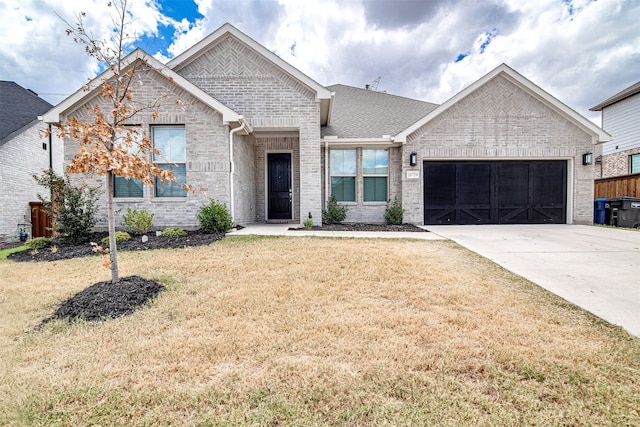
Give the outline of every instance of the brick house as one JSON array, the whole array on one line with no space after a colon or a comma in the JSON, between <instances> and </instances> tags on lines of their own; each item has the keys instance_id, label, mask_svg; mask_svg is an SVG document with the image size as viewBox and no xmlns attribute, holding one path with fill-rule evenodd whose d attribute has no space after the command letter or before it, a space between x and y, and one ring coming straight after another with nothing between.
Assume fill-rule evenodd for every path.
<instances>
[{"instance_id":1,"label":"brick house","mask_svg":"<svg viewBox=\"0 0 640 427\"><path fill-rule=\"evenodd\" d=\"M18 242L18 224L29 224L31 220L31 208L29 203L38 201L37 194L43 192L43 188L38 186L31 176L51 167L58 173L62 173L62 142L53 137L43 139L42 133L47 127L37 118L53 107L53 106L33 92L11 81L0 81L0 243ZM26 232L32 233L29 227L25 227Z\"/></svg>"},{"instance_id":2,"label":"brick house","mask_svg":"<svg viewBox=\"0 0 640 427\"><path fill-rule=\"evenodd\" d=\"M180 180L205 188L208 194L188 194L162 185L144 186L122 180L115 185L116 209L143 208L155 214L155 226L197 227L196 212L211 196L228 205L237 224L264 222L287 222L299 224L309 217L319 226L326 201L331 194L349 208L347 222L382 222L387 200L397 197L405 209L405 221L416 224L467 223L591 223L593 202L593 164L583 165L583 154L595 152L598 144L609 140L609 135L505 65L500 66L440 106L416 100L342 85L322 86L231 25L226 24L165 65L138 49L125 60L129 65L144 63L148 71L139 74L141 85L135 96L152 96L163 91L182 101L182 107L169 103L161 107L157 120L138 115L132 125L143 125ZM45 115L45 121L54 124L70 116L83 117L84 106L96 101L95 90L77 92ZM72 141L65 141L65 161L69 161L79 146ZM84 178L91 185L104 185L104 177Z\"/></svg>"},{"instance_id":3,"label":"brick house","mask_svg":"<svg viewBox=\"0 0 640 427\"><path fill-rule=\"evenodd\" d=\"M600 111L602 127L614 137L612 141L603 144L602 149L601 167L596 169L596 178L606 178L640 173L640 82L637 82L590 109L592 111Z\"/></svg>"}]
</instances>

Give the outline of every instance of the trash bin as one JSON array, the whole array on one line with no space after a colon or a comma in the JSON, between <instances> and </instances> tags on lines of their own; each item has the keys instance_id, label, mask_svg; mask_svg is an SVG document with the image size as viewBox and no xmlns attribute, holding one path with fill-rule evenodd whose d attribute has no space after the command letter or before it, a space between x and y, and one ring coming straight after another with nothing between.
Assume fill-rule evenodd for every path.
<instances>
[{"instance_id":1,"label":"trash bin","mask_svg":"<svg viewBox=\"0 0 640 427\"><path fill-rule=\"evenodd\" d=\"M602 225L607 224L607 208L606 203L608 199L606 198L599 198L594 200L594 221L593 219L594 224L600 224Z\"/></svg>"},{"instance_id":2,"label":"trash bin","mask_svg":"<svg viewBox=\"0 0 640 427\"><path fill-rule=\"evenodd\" d=\"M616 198L608 199L606 204L609 205L610 212L609 225L632 228L640 228L640 198L626 197Z\"/></svg>"}]
</instances>

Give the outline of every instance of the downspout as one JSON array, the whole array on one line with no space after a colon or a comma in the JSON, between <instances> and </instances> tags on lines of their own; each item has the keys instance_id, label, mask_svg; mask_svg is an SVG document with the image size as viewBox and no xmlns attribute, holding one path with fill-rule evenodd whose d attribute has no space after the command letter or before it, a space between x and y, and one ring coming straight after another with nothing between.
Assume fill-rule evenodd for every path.
<instances>
[{"instance_id":1,"label":"downspout","mask_svg":"<svg viewBox=\"0 0 640 427\"><path fill-rule=\"evenodd\" d=\"M48 126L49 154L49 169L53 169L53 162L52 143L52 126L49 122Z\"/></svg>"},{"instance_id":2,"label":"downspout","mask_svg":"<svg viewBox=\"0 0 640 427\"><path fill-rule=\"evenodd\" d=\"M324 199L325 205L325 209L326 207L326 203L329 199L330 195L329 194L330 183L329 182L329 143L326 139L325 142L325 195Z\"/></svg>"},{"instance_id":3,"label":"downspout","mask_svg":"<svg viewBox=\"0 0 640 427\"><path fill-rule=\"evenodd\" d=\"M239 132L245 129L246 123L243 117L239 115L239 120L238 120L241 124L240 126L231 130L229 134L229 150L230 166L229 183L230 205L229 209L232 221L235 222L234 205L234 171L233 148L234 148L233 141L234 135Z\"/></svg>"}]
</instances>

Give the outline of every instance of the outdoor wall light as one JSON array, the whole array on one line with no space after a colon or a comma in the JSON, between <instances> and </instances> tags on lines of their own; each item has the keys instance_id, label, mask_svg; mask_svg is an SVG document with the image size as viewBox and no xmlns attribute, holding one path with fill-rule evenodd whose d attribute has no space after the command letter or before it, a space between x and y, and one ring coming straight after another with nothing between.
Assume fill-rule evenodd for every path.
<instances>
[{"instance_id":1,"label":"outdoor wall light","mask_svg":"<svg viewBox=\"0 0 640 427\"><path fill-rule=\"evenodd\" d=\"M416 152L412 152L409 157L409 162L411 167L413 167L417 165L417 154Z\"/></svg>"},{"instance_id":2,"label":"outdoor wall light","mask_svg":"<svg viewBox=\"0 0 640 427\"><path fill-rule=\"evenodd\" d=\"M585 165L591 165L592 163L592 153L590 152L586 152L588 153L583 154L582 164Z\"/></svg>"}]
</instances>

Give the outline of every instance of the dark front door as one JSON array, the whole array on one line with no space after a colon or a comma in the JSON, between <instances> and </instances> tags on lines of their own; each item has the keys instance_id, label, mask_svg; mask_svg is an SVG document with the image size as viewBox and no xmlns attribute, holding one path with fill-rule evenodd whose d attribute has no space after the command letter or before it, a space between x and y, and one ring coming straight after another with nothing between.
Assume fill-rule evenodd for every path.
<instances>
[{"instance_id":1,"label":"dark front door","mask_svg":"<svg viewBox=\"0 0 640 427\"><path fill-rule=\"evenodd\" d=\"M566 161L442 161L442 162L424 162L424 184L425 224L451 224L564 223L566 214Z\"/></svg>"},{"instance_id":2,"label":"dark front door","mask_svg":"<svg viewBox=\"0 0 640 427\"><path fill-rule=\"evenodd\" d=\"M291 157L291 153L268 153L268 219L292 219L292 186Z\"/></svg>"}]
</instances>

